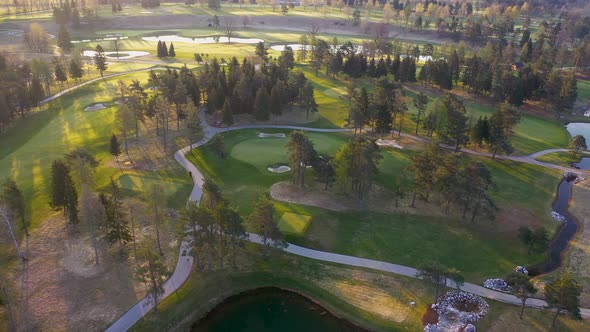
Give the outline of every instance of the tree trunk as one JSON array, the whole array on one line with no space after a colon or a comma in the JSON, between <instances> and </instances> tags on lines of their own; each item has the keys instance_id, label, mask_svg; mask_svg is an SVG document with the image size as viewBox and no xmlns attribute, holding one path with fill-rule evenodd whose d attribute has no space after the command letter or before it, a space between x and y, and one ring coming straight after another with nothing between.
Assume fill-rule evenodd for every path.
<instances>
[{"instance_id":1,"label":"tree trunk","mask_svg":"<svg viewBox=\"0 0 590 332\"><path fill-rule=\"evenodd\" d=\"M522 302L520 314L519 318L522 320L524 311L525 309L526 297L523 297L522 300Z\"/></svg>"},{"instance_id":2,"label":"tree trunk","mask_svg":"<svg viewBox=\"0 0 590 332\"><path fill-rule=\"evenodd\" d=\"M159 213L157 207L155 209L155 222L157 245L160 255L163 256L163 252L161 246L160 240L159 223Z\"/></svg>"},{"instance_id":3,"label":"tree trunk","mask_svg":"<svg viewBox=\"0 0 590 332\"><path fill-rule=\"evenodd\" d=\"M561 310L561 308L558 308L554 317L552 321L552 327L555 327L556 320Z\"/></svg>"},{"instance_id":4,"label":"tree trunk","mask_svg":"<svg viewBox=\"0 0 590 332\"><path fill-rule=\"evenodd\" d=\"M134 219L134 215L133 213L134 211L132 207L130 210L130 218L131 224L132 236L134 255L135 259L137 259L137 254L136 239L135 232Z\"/></svg>"},{"instance_id":5,"label":"tree trunk","mask_svg":"<svg viewBox=\"0 0 590 332\"><path fill-rule=\"evenodd\" d=\"M416 191L415 193L414 191L412 201L410 207L415 208L416 195Z\"/></svg>"}]
</instances>

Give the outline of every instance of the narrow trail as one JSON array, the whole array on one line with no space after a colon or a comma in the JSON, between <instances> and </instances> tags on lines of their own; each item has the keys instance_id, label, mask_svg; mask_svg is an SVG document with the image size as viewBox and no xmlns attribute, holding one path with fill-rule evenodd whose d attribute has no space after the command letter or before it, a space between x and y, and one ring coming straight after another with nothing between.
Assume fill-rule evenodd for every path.
<instances>
[{"instance_id":1,"label":"narrow trail","mask_svg":"<svg viewBox=\"0 0 590 332\"><path fill-rule=\"evenodd\" d=\"M235 126L227 128L216 128L208 125L204 112L200 113L204 136L202 140L176 151L174 155L175 160L192 175L194 186L188 200L194 202L199 202L203 193L202 189L205 179L203 173L191 162L186 158L186 154L192 149L197 148L205 144L215 135L223 132L244 129L280 129L301 130L313 132L348 132L352 129L326 129L284 125L253 125ZM409 277L416 278L417 269L410 267L386 262L311 249L288 243L282 251L299 256L327 262L372 269L396 274ZM170 279L164 284L165 293L162 299L173 293L186 281L192 269L193 258L186 254L190 247L187 241L182 241L177 267ZM110 327L105 331L112 332L127 331L154 307L153 300L148 296L142 300L122 316ZM520 306L521 300L513 295L496 291L474 284L465 282L459 289L490 299ZM534 158L544 154L561 151L567 149L553 149L539 152L529 156L522 157L496 156L496 158L528 163L539 165L571 172L580 173L580 171L572 168L563 167L551 164L537 162ZM536 308L543 308L548 305L543 299L527 299L526 306ZM250 242L262 244L262 237L257 234L250 233L248 238ZM492 157L487 153L477 152L469 149L461 149L462 152L475 155ZM582 308L581 313L584 318L590 318L590 309ZM407 134L401 135L425 141L428 139ZM447 287L457 287L453 280L447 280Z\"/></svg>"}]
</instances>

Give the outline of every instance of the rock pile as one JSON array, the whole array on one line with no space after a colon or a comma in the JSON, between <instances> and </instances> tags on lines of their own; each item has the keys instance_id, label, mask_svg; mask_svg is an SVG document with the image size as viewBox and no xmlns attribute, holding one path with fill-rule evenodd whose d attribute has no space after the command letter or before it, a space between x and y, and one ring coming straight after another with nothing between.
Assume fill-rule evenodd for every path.
<instances>
[{"instance_id":1,"label":"rock pile","mask_svg":"<svg viewBox=\"0 0 590 332\"><path fill-rule=\"evenodd\" d=\"M518 273L521 273L527 275L529 274L528 270L523 266L517 266L514 271Z\"/></svg>"},{"instance_id":2,"label":"rock pile","mask_svg":"<svg viewBox=\"0 0 590 332\"><path fill-rule=\"evenodd\" d=\"M551 217L556 221L564 223L566 222L566 218L562 215L555 211L552 211L551 213Z\"/></svg>"},{"instance_id":3,"label":"rock pile","mask_svg":"<svg viewBox=\"0 0 590 332\"><path fill-rule=\"evenodd\" d=\"M439 315L439 320L437 324L428 324L424 329L425 332L455 332L468 331L475 332L475 326L471 325L485 316L490 308L487 302L477 295L465 292L455 291L451 291L442 296L438 300L432 307Z\"/></svg>"},{"instance_id":4,"label":"rock pile","mask_svg":"<svg viewBox=\"0 0 590 332\"><path fill-rule=\"evenodd\" d=\"M483 286L489 289L490 289L503 292L510 292L512 291L511 287L507 284L507 282L502 279L488 279L484 281Z\"/></svg>"}]
</instances>

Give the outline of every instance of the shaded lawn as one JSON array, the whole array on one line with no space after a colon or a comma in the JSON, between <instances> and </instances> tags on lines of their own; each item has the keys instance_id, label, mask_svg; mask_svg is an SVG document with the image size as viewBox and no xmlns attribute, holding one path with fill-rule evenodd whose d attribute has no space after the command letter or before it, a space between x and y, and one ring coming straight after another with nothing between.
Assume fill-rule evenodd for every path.
<instances>
[{"instance_id":1,"label":"shaded lawn","mask_svg":"<svg viewBox=\"0 0 590 332\"><path fill-rule=\"evenodd\" d=\"M49 200L51 164L55 159L62 158L64 154L82 146L95 156L101 163L96 172L95 178L97 188L104 188L112 176L118 178L122 173L117 169L104 166L111 158L108 147L110 136L117 130L113 127L115 107L92 112L82 111L87 105L99 102L111 102L117 98L116 88L118 79L129 83L133 79L138 79L144 83L147 79L147 73L143 72L119 77L109 80L97 82L74 91L50 103L47 110L34 113L21 120L12 128L0 135L0 179L12 176L23 191L26 203L26 217L31 219L33 226L42 220L51 209L48 204ZM162 177L163 185L174 175ZM157 176L155 171L153 177Z\"/></svg>"}]
</instances>

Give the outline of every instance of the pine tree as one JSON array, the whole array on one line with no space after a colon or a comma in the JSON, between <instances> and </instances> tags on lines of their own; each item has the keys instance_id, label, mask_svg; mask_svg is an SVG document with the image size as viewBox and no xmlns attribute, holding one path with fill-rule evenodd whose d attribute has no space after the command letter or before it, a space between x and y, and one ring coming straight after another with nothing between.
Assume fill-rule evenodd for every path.
<instances>
[{"instance_id":1,"label":"pine tree","mask_svg":"<svg viewBox=\"0 0 590 332\"><path fill-rule=\"evenodd\" d=\"M118 140L115 134L114 133L111 137L110 142L110 153L111 155L116 157L116 158L118 162L118 157L121 153L121 145Z\"/></svg>"},{"instance_id":2,"label":"pine tree","mask_svg":"<svg viewBox=\"0 0 590 332\"><path fill-rule=\"evenodd\" d=\"M169 56L168 52L168 48L165 41L163 42L162 43L162 57L167 57Z\"/></svg>"},{"instance_id":3,"label":"pine tree","mask_svg":"<svg viewBox=\"0 0 590 332\"><path fill-rule=\"evenodd\" d=\"M14 218L20 222L21 228L25 232L26 236L29 236L28 227L30 226L30 222L25 216L25 203L24 196L22 192L15 181L11 178L7 178L5 182L2 185L2 192L0 192L0 200L6 203L7 207L14 217Z\"/></svg>"},{"instance_id":4,"label":"pine tree","mask_svg":"<svg viewBox=\"0 0 590 332\"><path fill-rule=\"evenodd\" d=\"M562 274L556 279L547 283L545 286L545 298L550 307L557 309L552 322L552 327L554 327L558 316L564 310L570 313L575 319L581 319L579 304L579 297L583 288L579 284L573 277L570 272L567 272Z\"/></svg>"},{"instance_id":5,"label":"pine tree","mask_svg":"<svg viewBox=\"0 0 590 332\"><path fill-rule=\"evenodd\" d=\"M107 70L108 66L107 65L106 56L104 52L104 49L99 45L97 45L95 50L96 54L94 57L94 62L97 69L100 73L102 78L103 76L103 72Z\"/></svg>"},{"instance_id":6,"label":"pine tree","mask_svg":"<svg viewBox=\"0 0 590 332\"><path fill-rule=\"evenodd\" d=\"M51 197L50 206L55 209L63 208L64 215L69 224L77 224L79 220L77 206L78 201L77 192L73 181L70 175L70 168L63 160L55 160L52 165L51 174Z\"/></svg>"},{"instance_id":7,"label":"pine tree","mask_svg":"<svg viewBox=\"0 0 590 332\"><path fill-rule=\"evenodd\" d=\"M256 120L261 121L265 121L269 120L270 116L270 97L268 93L264 87L262 87L257 90L254 104L255 106L255 116Z\"/></svg>"},{"instance_id":8,"label":"pine tree","mask_svg":"<svg viewBox=\"0 0 590 332\"><path fill-rule=\"evenodd\" d=\"M284 246L283 236L278 228L278 224L274 217L274 206L270 200L268 194L264 194L257 203L254 210L248 219L250 224L262 235L263 255L266 259L268 252L268 247L272 246L275 247L279 247Z\"/></svg>"},{"instance_id":9,"label":"pine tree","mask_svg":"<svg viewBox=\"0 0 590 332\"><path fill-rule=\"evenodd\" d=\"M163 56L162 47L162 43L159 39L158 41L157 48L157 56L158 58L162 58Z\"/></svg>"},{"instance_id":10,"label":"pine tree","mask_svg":"<svg viewBox=\"0 0 590 332\"><path fill-rule=\"evenodd\" d=\"M59 30L58 34L57 45L65 51L69 51L72 47L71 39L69 33L66 28L64 24L61 24Z\"/></svg>"},{"instance_id":11,"label":"pine tree","mask_svg":"<svg viewBox=\"0 0 590 332\"><path fill-rule=\"evenodd\" d=\"M176 56L175 49L173 43L171 43L170 46L168 53L169 58L170 57L174 57Z\"/></svg>"},{"instance_id":12,"label":"pine tree","mask_svg":"<svg viewBox=\"0 0 590 332\"><path fill-rule=\"evenodd\" d=\"M131 241L131 232L129 228L126 212L125 214L119 185L111 177L110 186L109 184L110 194L106 200L103 200L103 205L106 201L105 209L107 218L107 232L106 236L107 240L111 245L119 241L122 250L124 244Z\"/></svg>"},{"instance_id":13,"label":"pine tree","mask_svg":"<svg viewBox=\"0 0 590 332\"><path fill-rule=\"evenodd\" d=\"M62 85L62 83L67 81L67 76L66 72L61 64L62 63L56 63L55 68L55 78L59 83L61 87Z\"/></svg>"},{"instance_id":14,"label":"pine tree","mask_svg":"<svg viewBox=\"0 0 590 332\"><path fill-rule=\"evenodd\" d=\"M73 58L70 60L69 67L69 73L70 77L77 81L81 78L83 77L84 72L81 65L79 60Z\"/></svg>"},{"instance_id":15,"label":"pine tree","mask_svg":"<svg viewBox=\"0 0 590 332\"><path fill-rule=\"evenodd\" d=\"M222 114L222 119L223 123L227 126L230 126L234 124L234 120L231 107L228 99L226 99L223 105Z\"/></svg>"}]
</instances>

